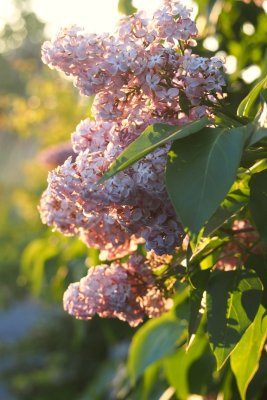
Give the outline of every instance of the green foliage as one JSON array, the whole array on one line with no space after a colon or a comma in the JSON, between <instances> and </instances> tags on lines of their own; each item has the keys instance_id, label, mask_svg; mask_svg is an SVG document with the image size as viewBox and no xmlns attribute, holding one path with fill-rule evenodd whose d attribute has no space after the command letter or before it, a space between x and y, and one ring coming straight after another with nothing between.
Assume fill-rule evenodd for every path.
<instances>
[{"instance_id":1,"label":"green foliage","mask_svg":"<svg viewBox=\"0 0 267 400\"><path fill-rule=\"evenodd\" d=\"M267 83L267 79L265 76L265 78L261 80L241 102L237 110L237 115L240 117L248 117L250 116L250 112L261 91L266 87Z\"/></svg>"},{"instance_id":2,"label":"green foliage","mask_svg":"<svg viewBox=\"0 0 267 400\"><path fill-rule=\"evenodd\" d=\"M177 398L182 399L187 399L191 393L196 393L200 395L206 395L209 391L209 385L213 380L212 376L214 370L215 362L214 358L209 350L208 340L205 334L201 332L194 341L188 351L183 347L181 348L172 355L166 358L163 363L166 375L169 382L175 389Z\"/></svg>"},{"instance_id":3,"label":"green foliage","mask_svg":"<svg viewBox=\"0 0 267 400\"><path fill-rule=\"evenodd\" d=\"M238 387L242 400L245 400L248 386L259 367L259 362L262 352L263 347L266 341L267 335L267 318L266 309L261 305L255 318L252 324L251 324L234 350L231 355L231 367L235 375Z\"/></svg>"},{"instance_id":4,"label":"green foliage","mask_svg":"<svg viewBox=\"0 0 267 400\"><path fill-rule=\"evenodd\" d=\"M229 192L216 211L212 216L205 227L204 231L204 235L208 236L215 232L218 229L248 203L249 197L249 189L248 185L249 179L249 174L245 172L240 172L237 176L236 180L233 184Z\"/></svg>"},{"instance_id":5,"label":"green foliage","mask_svg":"<svg viewBox=\"0 0 267 400\"><path fill-rule=\"evenodd\" d=\"M135 335L130 348L128 365L129 373L133 383L139 378L148 366L154 363L163 357L173 352L176 347L182 344L185 340L187 323L185 319L179 319L175 314L167 314L156 319L149 321L141 328L138 331Z\"/></svg>"},{"instance_id":6,"label":"green foliage","mask_svg":"<svg viewBox=\"0 0 267 400\"><path fill-rule=\"evenodd\" d=\"M263 240L267 243L267 227L266 223L267 215L267 170L263 170L263 171L253 175L250 181L250 198L249 205L252 216L258 230Z\"/></svg>"},{"instance_id":7,"label":"green foliage","mask_svg":"<svg viewBox=\"0 0 267 400\"><path fill-rule=\"evenodd\" d=\"M253 270L238 270L226 272L217 271L210 280L207 292L207 310L208 312L207 325L211 348L216 358L218 370L222 367L242 337L242 336L254 319L260 305L262 293L262 286L261 282Z\"/></svg>"},{"instance_id":8,"label":"green foliage","mask_svg":"<svg viewBox=\"0 0 267 400\"><path fill-rule=\"evenodd\" d=\"M236 177L238 166L241 158L244 141L244 137L239 128L230 129L218 127L214 129L210 128L205 128L199 132L197 136L191 136L178 142L174 143L169 154L166 175L166 183L168 192L174 207L182 223L185 230L193 236L197 236L203 226L214 213L228 192Z\"/></svg>"}]
</instances>

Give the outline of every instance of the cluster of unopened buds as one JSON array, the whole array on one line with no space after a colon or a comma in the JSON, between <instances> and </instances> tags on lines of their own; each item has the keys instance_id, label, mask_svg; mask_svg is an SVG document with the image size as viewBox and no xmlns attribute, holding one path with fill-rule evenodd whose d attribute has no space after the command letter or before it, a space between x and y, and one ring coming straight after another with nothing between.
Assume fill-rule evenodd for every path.
<instances>
[{"instance_id":1,"label":"cluster of unopened buds","mask_svg":"<svg viewBox=\"0 0 267 400\"><path fill-rule=\"evenodd\" d=\"M185 235L181 225L168 198L164 182L164 172L169 145L163 146L101 185L95 185L119 154L151 124L162 123L181 126L205 115L211 116L211 106L223 97L223 87L225 83L222 72L222 61L217 58L204 58L192 53L197 33L196 25L190 17L190 11L177 1L164 0L162 6L149 18L142 12L121 19L114 34L95 35L86 33L83 29L74 26L61 30L53 42L44 42L42 58L45 63L75 78L75 84L83 95L95 96L92 108L94 120L87 119L80 122L72 136L73 149L77 156L71 157L49 174L48 187L41 198L40 211L43 222L66 235L77 235L89 247L100 249L100 259L104 261L116 260L110 265L102 265L88 271L88 275L78 283L71 285L64 296L64 305L67 311L79 318L90 318L96 313L105 317L117 317L135 326L146 316L155 316L166 309L166 301L157 287L149 265L141 261L145 266L141 274L136 262L120 263L120 258L134 253L139 243L145 243L146 249L155 253L155 257L170 254L181 244Z\"/></svg>"}]
</instances>

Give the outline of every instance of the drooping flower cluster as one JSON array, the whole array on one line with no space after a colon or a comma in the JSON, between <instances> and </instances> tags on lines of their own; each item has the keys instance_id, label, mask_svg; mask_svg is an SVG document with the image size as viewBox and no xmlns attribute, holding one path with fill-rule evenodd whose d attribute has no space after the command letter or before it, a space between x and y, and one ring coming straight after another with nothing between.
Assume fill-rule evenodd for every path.
<instances>
[{"instance_id":1,"label":"drooping flower cluster","mask_svg":"<svg viewBox=\"0 0 267 400\"><path fill-rule=\"evenodd\" d=\"M142 322L145 317L157 317L169 307L169 302L165 300L162 293L155 285L155 280L151 271L145 263L145 259L141 256L134 255L129 258L127 263L114 262L109 265L100 265L94 268L90 268L86 277L82 278L81 281L71 284L64 295L64 309L79 319L90 319L96 314L102 317L114 318L115 317L123 321L127 321L133 328Z\"/></svg>"},{"instance_id":2,"label":"drooping flower cluster","mask_svg":"<svg viewBox=\"0 0 267 400\"><path fill-rule=\"evenodd\" d=\"M147 249L152 250L158 255L171 254L182 242L184 233L167 195L164 182L165 166L169 144L159 148L132 166L100 185L95 185L117 156L151 124L160 122L179 126L211 113L209 107L222 95L222 88L225 83L221 72L223 63L217 58L204 58L192 53L197 33L195 24L190 17L190 11L177 1L164 0L160 9L149 19L141 12L121 19L114 35L105 34L101 35L88 34L76 26L61 30L53 42L46 42L43 47L43 61L50 66L75 77L75 83L82 95L95 96L92 109L96 120L86 119L79 124L72 136L73 149L77 155L75 161L70 158L49 174L47 189L42 196L40 211L43 222L68 235L77 235L90 247L101 249L100 259L115 259L131 253L135 250L138 242L144 241Z\"/></svg>"}]
</instances>

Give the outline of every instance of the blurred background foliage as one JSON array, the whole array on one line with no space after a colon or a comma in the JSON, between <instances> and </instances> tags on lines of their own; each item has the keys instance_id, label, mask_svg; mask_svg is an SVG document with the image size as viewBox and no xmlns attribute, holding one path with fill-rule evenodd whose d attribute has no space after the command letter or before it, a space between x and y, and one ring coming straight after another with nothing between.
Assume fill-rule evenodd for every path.
<instances>
[{"instance_id":1,"label":"blurred background foliage","mask_svg":"<svg viewBox=\"0 0 267 400\"><path fill-rule=\"evenodd\" d=\"M87 249L80 241L54 233L41 224L37 209L40 196L45 187L48 167L40 155L42 151L52 145L69 140L70 134L80 120L90 116L90 99L79 96L71 81L42 65L40 58L40 46L45 39L44 32L45 25L31 10L29 0L3 0L15 4L16 14L11 21L6 21L0 31L0 164L0 255L0 340L0 399L42 400L131 399L158 399L169 386L161 376L160 370L154 366L146 372L144 379L132 390L127 376L126 361L128 347L134 331L122 322L96 318L89 322L76 321L63 312L61 304L63 293L69 283L80 279L86 272L86 267L98 264L98 255L96 251ZM267 73L267 22L265 10L252 2L248 4L241 1L227 0L197 0L198 12L196 19L201 36L196 52L206 56L219 55L225 57L229 88L229 103L233 109L248 92L255 81ZM185 389L181 386L181 400L190 392L205 396L216 391L220 380L230 387L228 399L239 399L232 376L219 377L214 371L213 359L207 355L196 366L192 360L191 370L192 378ZM135 4L128 0L119 0L118 6L121 13L132 13ZM198 386L193 378L199 369L206 369L206 385ZM177 368L175 357L183 357L176 354L168 361L170 370ZM199 346L207 346L204 337Z\"/></svg>"}]
</instances>

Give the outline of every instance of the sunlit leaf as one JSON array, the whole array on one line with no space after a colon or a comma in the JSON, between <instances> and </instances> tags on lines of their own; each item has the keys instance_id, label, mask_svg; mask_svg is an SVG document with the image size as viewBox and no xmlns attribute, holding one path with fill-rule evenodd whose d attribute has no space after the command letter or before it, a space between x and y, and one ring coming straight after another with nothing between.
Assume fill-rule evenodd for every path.
<instances>
[{"instance_id":1,"label":"sunlit leaf","mask_svg":"<svg viewBox=\"0 0 267 400\"><path fill-rule=\"evenodd\" d=\"M199 131L210 122L205 116L202 119L183 126L173 126L165 124L155 124L150 126L133 142L126 148L112 164L108 170L98 182L101 183L113 176L118 172L128 167L146 155L153 151L158 147L176 139L181 139Z\"/></svg>"},{"instance_id":2,"label":"sunlit leaf","mask_svg":"<svg viewBox=\"0 0 267 400\"><path fill-rule=\"evenodd\" d=\"M242 400L246 400L246 393L248 386L259 367L259 362L264 344L267 338L267 314L266 310L262 305L260 307L254 321L249 327L232 353L230 359L231 363L231 367L234 373L238 387Z\"/></svg>"},{"instance_id":3,"label":"sunlit leaf","mask_svg":"<svg viewBox=\"0 0 267 400\"><path fill-rule=\"evenodd\" d=\"M211 348L216 358L218 370L222 367L240 340L242 336L254 319L260 304L262 293L262 284L255 271L249 270L237 270L235 271L217 271L210 280L207 292L207 307L208 313L207 328L210 340Z\"/></svg>"},{"instance_id":4,"label":"sunlit leaf","mask_svg":"<svg viewBox=\"0 0 267 400\"><path fill-rule=\"evenodd\" d=\"M267 137L267 89L263 89L260 94L261 100L261 108L259 112L254 121L249 125L252 125L254 129L253 134L252 134L248 145L251 146L255 144L263 139Z\"/></svg>"},{"instance_id":5,"label":"sunlit leaf","mask_svg":"<svg viewBox=\"0 0 267 400\"><path fill-rule=\"evenodd\" d=\"M246 117L250 116L250 113L251 109L256 101L262 89L266 87L267 83L267 77L266 77L260 81L250 92L242 101L239 105L238 109L237 110L237 115L240 117Z\"/></svg>"},{"instance_id":6,"label":"sunlit leaf","mask_svg":"<svg viewBox=\"0 0 267 400\"><path fill-rule=\"evenodd\" d=\"M132 4L132 0L119 0L118 7L119 12L126 15L130 15L136 12L137 10Z\"/></svg>"}]
</instances>

